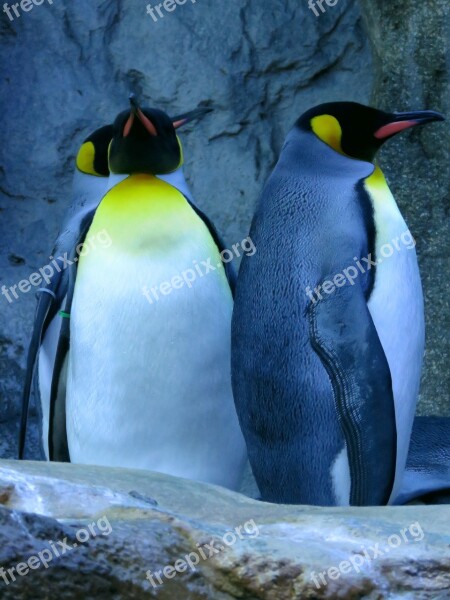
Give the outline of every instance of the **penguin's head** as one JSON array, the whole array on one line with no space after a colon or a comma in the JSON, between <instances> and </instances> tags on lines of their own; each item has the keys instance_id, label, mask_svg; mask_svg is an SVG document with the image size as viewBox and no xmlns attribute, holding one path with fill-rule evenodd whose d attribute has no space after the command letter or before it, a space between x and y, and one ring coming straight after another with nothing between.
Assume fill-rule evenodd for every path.
<instances>
[{"instance_id":1,"label":"penguin's head","mask_svg":"<svg viewBox=\"0 0 450 600\"><path fill-rule=\"evenodd\" d=\"M157 109L141 108L134 95L130 95L131 110L120 113L114 122L114 130L109 152L109 165L111 173L120 174L131 174L142 173L154 175L163 175L176 171L183 163L183 153L181 143L177 135L176 130L193 119L200 118L213 109L205 107L200 107L193 111L171 118L164 112Z\"/></svg>"},{"instance_id":2,"label":"penguin's head","mask_svg":"<svg viewBox=\"0 0 450 600\"><path fill-rule=\"evenodd\" d=\"M356 103L346 102L321 104L303 114L295 125L303 130L311 131L320 139L339 153L361 160L372 162L383 143L401 131L426 123L444 120L444 116L437 112L431 110L399 113L389 113Z\"/></svg>"},{"instance_id":3,"label":"penguin's head","mask_svg":"<svg viewBox=\"0 0 450 600\"><path fill-rule=\"evenodd\" d=\"M113 125L107 125L97 130L88 137L84 141L78 152L76 159L76 167L82 173L89 175L100 177L108 177L110 173L108 163L108 150L113 134Z\"/></svg>"}]
</instances>

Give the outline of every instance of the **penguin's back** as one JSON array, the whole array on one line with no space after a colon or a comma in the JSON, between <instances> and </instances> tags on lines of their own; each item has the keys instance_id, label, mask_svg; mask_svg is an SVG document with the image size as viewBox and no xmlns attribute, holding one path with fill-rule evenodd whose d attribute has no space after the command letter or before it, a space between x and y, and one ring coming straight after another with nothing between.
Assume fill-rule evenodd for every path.
<instances>
[{"instance_id":1,"label":"penguin's back","mask_svg":"<svg viewBox=\"0 0 450 600\"><path fill-rule=\"evenodd\" d=\"M373 171L372 165L348 160L312 136L293 131L288 138L278 163L266 185L253 220L250 235L257 249L255 255L243 259L238 281L233 320L233 383L236 401L252 464L261 466L257 477L264 499L292 503L295 488L296 500L321 504L349 503L350 486L343 434L337 419L333 389L323 362L311 346L311 300L306 292L327 279L331 279L345 267L354 264L354 256L366 256L372 240L365 223L370 222L370 202L361 207L356 188L359 182ZM370 286L370 274L362 275L358 284L368 291ZM319 434L321 451L316 452Z\"/></svg>"}]
</instances>

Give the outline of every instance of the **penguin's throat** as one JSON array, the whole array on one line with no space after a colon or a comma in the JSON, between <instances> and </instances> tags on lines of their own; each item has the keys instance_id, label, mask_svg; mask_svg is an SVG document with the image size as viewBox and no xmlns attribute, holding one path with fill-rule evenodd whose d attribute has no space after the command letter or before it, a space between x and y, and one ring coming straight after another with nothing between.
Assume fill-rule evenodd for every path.
<instances>
[{"instance_id":1,"label":"penguin's throat","mask_svg":"<svg viewBox=\"0 0 450 600\"><path fill-rule=\"evenodd\" d=\"M96 232L107 231L112 242L112 251L116 245L129 251L134 248L140 249L155 245L166 246L172 244L174 240L183 236L192 226L197 217L181 192L170 184L151 175L138 174L131 175L110 189L103 198L95 214L89 234L93 236Z\"/></svg>"},{"instance_id":2,"label":"penguin's throat","mask_svg":"<svg viewBox=\"0 0 450 600\"><path fill-rule=\"evenodd\" d=\"M376 188L380 190L388 190L390 195L389 187L384 174L379 165L375 163L375 169L373 173L365 180L367 185L372 188Z\"/></svg>"}]
</instances>

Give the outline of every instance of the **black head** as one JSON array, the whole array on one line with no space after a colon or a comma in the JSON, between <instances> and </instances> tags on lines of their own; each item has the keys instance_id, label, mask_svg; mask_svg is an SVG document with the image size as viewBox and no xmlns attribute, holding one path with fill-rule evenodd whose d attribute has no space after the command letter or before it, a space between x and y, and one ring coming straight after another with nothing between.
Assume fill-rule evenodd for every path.
<instances>
[{"instance_id":1,"label":"black head","mask_svg":"<svg viewBox=\"0 0 450 600\"><path fill-rule=\"evenodd\" d=\"M443 114L433 111L420 111L400 113L389 113L356 103L346 102L329 103L318 106L304 113L295 125L303 130L312 131L323 141L339 152L357 159L373 162L376 154L384 142L400 132L415 126L431 122L444 120Z\"/></svg>"},{"instance_id":2,"label":"black head","mask_svg":"<svg viewBox=\"0 0 450 600\"><path fill-rule=\"evenodd\" d=\"M133 94L130 98L131 110L120 113L114 122L114 131L109 153L109 166L112 173L119 174L145 173L154 175L171 173L183 164L183 155L181 143L176 133L177 129L189 121L203 116L213 109L207 108L199 108L191 112L172 118L162 111L157 109L141 108Z\"/></svg>"},{"instance_id":3,"label":"black head","mask_svg":"<svg viewBox=\"0 0 450 600\"><path fill-rule=\"evenodd\" d=\"M113 125L107 125L97 130L88 137L84 141L78 152L76 159L76 165L79 171L86 174L101 177L109 177L108 154L108 150L113 134Z\"/></svg>"}]
</instances>

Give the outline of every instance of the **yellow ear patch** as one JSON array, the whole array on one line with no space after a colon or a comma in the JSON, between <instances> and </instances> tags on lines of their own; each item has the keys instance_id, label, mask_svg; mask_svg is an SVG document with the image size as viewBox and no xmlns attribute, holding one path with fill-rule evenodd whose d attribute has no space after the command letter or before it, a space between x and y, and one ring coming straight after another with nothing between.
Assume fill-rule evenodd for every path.
<instances>
[{"instance_id":1,"label":"yellow ear patch","mask_svg":"<svg viewBox=\"0 0 450 600\"><path fill-rule=\"evenodd\" d=\"M330 115L321 115L313 118L311 121L312 130L319 138L339 153L344 154L341 144L342 134L342 129L337 119Z\"/></svg>"},{"instance_id":2,"label":"yellow ear patch","mask_svg":"<svg viewBox=\"0 0 450 600\"><path fill-rule=\"evenodd\" d=\"M94 167L95 153L95 145L91 142L85 142L81 147L78 153L76 160L76 165L79 170L84 173L87 174L101 177L102 175L96 172Z\"/></svg>"}]
</instances>

